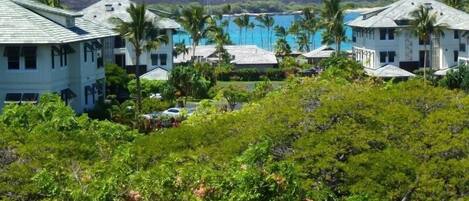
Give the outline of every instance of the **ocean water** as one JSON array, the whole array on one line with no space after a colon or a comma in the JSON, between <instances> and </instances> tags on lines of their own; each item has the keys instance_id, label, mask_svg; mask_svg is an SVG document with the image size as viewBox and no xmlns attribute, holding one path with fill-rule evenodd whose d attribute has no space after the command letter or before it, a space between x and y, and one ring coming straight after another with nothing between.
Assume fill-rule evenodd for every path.
<instances>
[{"instance_id":1,"label":"ocean water","mask_svg":"<svg viewBox=\"0 0 469 201\"><path fill-rule=\"evenodd\" d=\"M257 46L268 50L272 50L274 46L276 39L274 31L272 29L272 43L273 44L269 45L268 36L268 30L257 26L253 29L248 29L247 34L243 28L241 35L240 34L239 29L233 21L234 16L225 16L224 18L230 20L229 27L228 25L227 30L233 43L236 45L242 44L240 45L257 45ZM296 15L274 15L275 25L279 25L285 27L290 27L293 22L300 16ZM173 39L175 43L182 42L184 41L189 46L191 41L189 35L181 32L175 34ZM351 50L351 42L352 32L350 28L351 27L347 27L346 33L348 41L341 44L343 50ZM317 48L321 46L321 31L318 31L315 36L313 44L311 46L312 49ZM287 40L294 51L298 49L298 45L296 44L294 36L289 35ZM359 13L347 13L345 17L345 22L347 22L354 19L360 15ZM251 17L249 22L253 22L256 24L260 24L255 19L255 17ZM201 41L201 45L206 45L206 40Z\"/></svg>"}]
</instances>

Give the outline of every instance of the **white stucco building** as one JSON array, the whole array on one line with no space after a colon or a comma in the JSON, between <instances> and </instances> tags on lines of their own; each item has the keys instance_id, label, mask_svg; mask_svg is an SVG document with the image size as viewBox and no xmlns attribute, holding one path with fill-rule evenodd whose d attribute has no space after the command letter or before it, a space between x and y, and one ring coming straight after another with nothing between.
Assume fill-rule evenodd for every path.
<instances>
[{"instance_id":1,"label":"white stucco building","mask_svg":"<svg viewBox=\"0 0 469 201\"><path fill-rule=\"evenodd\" d=\"M58 93L62 99L79 113L88 109L92 109L100 97L104 97L104 87L105 75L102 67L101 40L115 35L113 32L84 19L80 13L72 12L53 8L28 0L0 0L0 90L0 109L7 103L26 103L37 102L42 93Z\"/></svg>"},{"instance_id":2,"label":"white stucco building","mask_svg":"<svg viewBox=\"0 0 469 201\"><path fill-rule=\"evenodd\" d=\"M397 67L410 71L423 67L424 59L424 48L423 41L413 34L411 24L412 18L411 13L420 6L424 6L430 9L431 13L436 15L437 19L437 24L446 26L444 32L444 36L430 38L431 44L427 48L428 51L427 66L431 66L435 70L442 70L456 66L459 62L463 63L469 61L469 16L467 13L448 6L438 1L432 0L400 0L385 7L377 8L363 14L358 18L347 23L353 30L353 55L355 59L363 64L367 68L374 70L384 67Z\"/></svg>"},{"instance_id":3,"label":"white stucco building","mask_svg":"<svg viewBox=\"0 0 469 201\"><path fill-rule=\"evenodd\" d=\"M146 71L150 71L158 67L164 68L168 70L171 70L173 66L173 33L175 29L179 29L180 25L173 20L161 17L154 13L154 11L148 10L147 13L147 18L155 21L155 26L167 35L169 40L167 44L163 44L159 49L143 53L140 58L140 65L146 66ZM111 29L116 26L110 21L111 18L116 17L126 21L130 20L130 16L127 12L127 9L133 2L129 0L101 0L82 10L85 18L89 20ZM104 43L104 54L105 62L115 63L122 67L136 66L136 60L133 46L131 44L120 37L115 37L114 39L106 40Z\"/></svg>"}]
</instances>

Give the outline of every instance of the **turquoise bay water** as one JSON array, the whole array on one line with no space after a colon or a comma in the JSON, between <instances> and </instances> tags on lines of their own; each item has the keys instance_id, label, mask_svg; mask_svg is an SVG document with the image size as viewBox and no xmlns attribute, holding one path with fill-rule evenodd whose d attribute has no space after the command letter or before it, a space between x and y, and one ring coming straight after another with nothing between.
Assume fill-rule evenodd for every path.
<instances>
[{"instance_id":1,"label":"turquoise bay water","mask_svg":"<svg viewBox=\"0 0 469 201\"><path fill-rule=\"evenodd\" d=\"M240 36L239 29L233 21L234 16L227 16L224 18L230 20L227 30L233 43L236 45L242 44L251 45L257 45L257 46L265 49L272 50L276 39L275 35L272 29L272 43L273 44L269 45L268 38L267 29L257 27L251 30L249 28L246 35L244 28ZM300 16L296 15L274 15L275 25L279 25L287 28ZM174 36L175 43L184 41L186 45L190 45L190 38L187 34L183 33L179 33ZM314 36L314 41L311 47L314 45L315 49L321 46L321 30ZM298 46L295 41L295 37L290 35L287 39L289 43L293 50L297 50ZM345 17L345 21L347 22L354 19L359 16L359 13L347 13ZM347 50L351 49L351 42L346 42L342 44L342 49ZM347 27L346 34L348 39L351 40L352 34L350 27ZM251 17L249 22L253 22L256 24L260 24L255 19L255 17ZM205 40L201 42L201 45L207 45Z\"/></svg>"}]
</instances>

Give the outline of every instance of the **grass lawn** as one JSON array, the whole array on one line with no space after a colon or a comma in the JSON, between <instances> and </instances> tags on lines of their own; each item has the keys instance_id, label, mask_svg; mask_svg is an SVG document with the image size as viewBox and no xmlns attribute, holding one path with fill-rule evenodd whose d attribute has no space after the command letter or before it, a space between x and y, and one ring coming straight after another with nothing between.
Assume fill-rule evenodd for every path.
<instances>
[{"instance_id":1,"label":"grass lawn","mask_svg":"<svg viewBox=\"0 0 469 201\"><path fill-rule=\"evenodd\" d=\"M245 87L249 90L253 90L257 82L262 82L260 81L218 81L217 83L222 86L233 85L244 87ZM273 86L277 89L278 88L282 86L285 82L286 81L271 81Z\"/></svg>"}]
</instances>

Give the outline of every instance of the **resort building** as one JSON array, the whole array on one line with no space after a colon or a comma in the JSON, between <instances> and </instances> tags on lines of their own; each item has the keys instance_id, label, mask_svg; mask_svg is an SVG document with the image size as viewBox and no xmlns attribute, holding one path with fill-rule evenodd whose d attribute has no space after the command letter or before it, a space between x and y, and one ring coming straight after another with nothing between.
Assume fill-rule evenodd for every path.
<instances>
[{"instance_id":1,"label":"resort building","mask_svg":"<svg viewBox=\"0 0 469 201\"><path fill-rule=\"evenodd\" d=\"M277 59L274 53L260 48L254 45L229 45L224 47L228 53L231 57L231 63L237 68L252 68L265 69L270 68L277 67L278 63ZM196 49L194 56L192 52L192 48L189 48L188 54L181 54L176 57L175 62L177 64L181 63L185 63L191 60L195 55L196 60L205 62L214 63L212 64L218 63L218 56L216 53L216 49L214 45L207 45L205 46L197 46Z\"/></svg>"},{"instance_id":2,"label":"resort building","mask_svg":"<svg viewBox=\"0 0 469 201\"><path fill-rule=\"evenodd\" d=\"M0 0L0 7L0 66L0 98L4 100L0 102L0 108L9 103L34 103L38 101L40 96L45 93L58 93L64 101L79 113L92 108L99 100L104 98L105 76L101 48L101 40L115 36L114 32L84 19L82 14L49 7L31 0Z\"/></svg>"},{"instance_id":3,"label":"resort building","mask_svg":"<svg viewBox=\"0 0 469 201\"><path fill-rule=\"evenodd\" d=\"M424 66L424 57L425 49L423 40L419 40L413 32L413 27L410 26L413 19L411 13L416 10L421 6L428 8L432 14L436 15L437 25L444 25L444 35L440 36L433 36L427 43L427 66L435 70L444 70L458 65L458 63L469 62L469 56L469 14L453 8L435 0L400 0L385 7L377 8L363 14L358 18L347 23L348 26L352 27L353 33L352 39L353 43L353 57L371 71L375 71L380 68L387 68L392 67L391 71L395 72L400 68L411 72Z\"/></svg>"},{"instance_id":4,"label":"resort building","mask_svg":"<svg viewBox=\"0 0 469 201\"><path fill-rule=\"evenodd\" d=\"M306 53L302 54L302 55L308 62L308 64L312 64L316 65L320 63L322 60L330 57L335 53L335 49L326 45L325 45Z\"/></svg>"},{"instance_id":5,"label":"resort building","mask_svg":"<svg viewBox=\"0 0 469 201\"><path fill-rule=\"evenodd\" d=\"M162 44L160 48L151 51L147 51L142 54L140 58L140 66L144 68L143 73L159 67L171 70L173 66L173 33L175 30L180 28L180 25L173 20L161 17L154 13L157 11L149 10L147 12L147 18L154 20L155 27L157 27L163 33L167 35L169 40L167 44ZM130 21L130 16L127 12L127 10L133 2L129 0L101 0L82 10L85 18L91 21L110 29L115 28L115 24L111 23L111 18L116 17L126 21ZM105 63L115 63L120 66L126 68L130 71L135 68L136 60L133 45L121 37L120 36L104 41L104 57Z\"/></svg>"}]
</instances>

